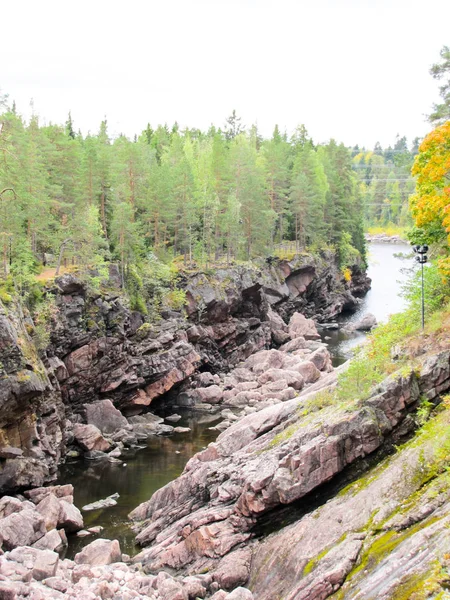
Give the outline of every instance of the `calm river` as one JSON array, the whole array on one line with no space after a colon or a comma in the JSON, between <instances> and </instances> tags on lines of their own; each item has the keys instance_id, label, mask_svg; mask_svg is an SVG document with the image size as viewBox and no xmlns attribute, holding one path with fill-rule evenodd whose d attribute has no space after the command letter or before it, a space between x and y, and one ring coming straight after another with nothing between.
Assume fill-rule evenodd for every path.
<instances>
[{"instance_id":1,"label":"calm river","mask_svg":"<svg viewBox=\"0 0 450 600\"><path fill-rule=\"evenodd\" d=\"M363 298L360 306L356 312L350 315L343 316L338 320L342 323L349 323L359 321L366 313L372 313L376 318L378 323L385 322L390 315L402 311L405 306L405 301L401 294L403 285L410 277L415 266L412 249L409 245L400 243L370 243L368 247L368 275L372 280L372 286L367 295ZM338 366L351 357L353 348L364 340L365 334L359 331L350 335L339 330L323 332L324 339L328 343L330 352L333 356L333 366ZM331 338L326 340L325 336Z\"/></svg>"}]
</instances>

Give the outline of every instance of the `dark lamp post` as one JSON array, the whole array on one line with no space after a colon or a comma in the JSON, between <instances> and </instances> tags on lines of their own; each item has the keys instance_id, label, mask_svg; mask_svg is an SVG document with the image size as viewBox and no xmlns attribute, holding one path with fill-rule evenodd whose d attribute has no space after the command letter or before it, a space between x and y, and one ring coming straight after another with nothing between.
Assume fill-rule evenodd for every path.
<instances>
[{"instance_id":1,"label":"dark lamp post","mask_svg":"<svg viewBox=\"0 0 450 600\"><path fill-rule=\"evenodd\" d=\"M419 245L415 244L417 245L413 245L413 249L416 254L415 260L421 265L421 286L422 308L422 331L424 328L425 319L424 316L425 309L424 302L424 267L423 265L427 262L428 258L427 259L428 245Z\"/></svg>"}]
</instances>

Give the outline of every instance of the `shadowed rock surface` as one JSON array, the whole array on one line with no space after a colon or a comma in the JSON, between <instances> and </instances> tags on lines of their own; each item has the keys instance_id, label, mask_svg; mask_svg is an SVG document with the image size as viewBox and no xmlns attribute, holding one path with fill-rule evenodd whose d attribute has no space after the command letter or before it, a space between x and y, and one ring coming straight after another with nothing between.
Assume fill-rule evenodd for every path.
<instances>
[{"instance_id":1,"label":"shadowed rock surface","mask_svg":"<svg viewBox=\"0 0 450 600\"><path fill-rule=\"evenodd\" d=\"M65 430L64 408L56 380L47 373L27 332L20 310L15 310L13 306L7 311L0 302L0 493L13 489L32 485L39 486L45 482L55 478L57 465L61 458L64 447Z\"/></svg>"},{"instance_id":2,"label":"shadowed rock surface","mask_svg":"<svg viewBox=\"0 0 450 600\"><path fill-rule=\"evenodd\" d=\"M397 597L411 598L408 592L423 590L427 579L433 584L433 570L435 593L443 589L438 582L441 568L448 568L449 529L450 515L448 473L441 473L443 458L440 448L449 444L448 424L450 416L447 412L436 417L436 422L423 431L398 454L388 459L327 503L303 517L297 522L253 546L250 586L256 598L266 600L281 597L287 600L323 600L330 597L345 583L336 598L373 600Z\"/></svg>"}]
</instances>

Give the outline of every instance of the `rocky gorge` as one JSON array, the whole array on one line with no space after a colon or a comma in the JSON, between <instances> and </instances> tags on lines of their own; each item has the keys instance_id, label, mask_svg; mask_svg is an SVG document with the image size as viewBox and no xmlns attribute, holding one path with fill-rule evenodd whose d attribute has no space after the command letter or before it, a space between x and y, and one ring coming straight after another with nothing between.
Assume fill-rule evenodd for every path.
<instances>
[{"instance_id":1,"label":"rocky gorge","mask_svg":"<svg viewBox=\"0 0 450 600\"><path fill-rule=\"evenodd\" d=\"M355 309L369 282L356 264L351 282L346 282L327 252L321 257L299 256L291 261L273 260L259 268L235 267L214 273L192 273L183 280L187 301L186 315L171 310L157 323L146 323L143 315L127 308L111 270L108 288L94 295L75 276L61 276L50 291L55 303L50 341L40 354L34 349L32 322L12 306L5 307L1 345L3 376L0 382L3 407L1 483L0 518L4 553L0 558L0 598L160 598L166 600L209 598L224 600L266 599L387 598L425 583L440 593L448 546L446 500L445 449L449 446L446 411L406 444L400 454L392 451L412 436L417 427L417 411L424 399L436 406L450 386L450 353L445 349L418 354L411 367L399 362L399 369L363 398L349 397L337 403L332 393L344 368L333 369L329 352L317 333L316 324L329 324L344 310ZM132 558L122 553L118 542L97 537L70 560L61 558L67 535L90 535L74 502L72 485L39 487L55 479L58 464L68 455L84 456L85 460L124 461L124 452L150 438L175 433L178 415L165 420L158 413L162 406L172 412L187 406L197 414L217 414L219 437L191 458L180 475L131 512L141 552Z\"/></svg>"},{"instance_id":2,"label":"rocky gorge","mask_svg":"<svg viewBox=\"0 0 450 600\"><path fill-rule=\"evenodd\" d=\"M360 267L355 264L353 280L347 284L336 266L332 254L326 252L321 256L300 255L291 261L277 260L259 267L245 266L219 270L211 276L201 273L190 274L183 282L187 300L186 314L168 310L157 323L147 323L143 314L130 310L120 289L115 266L111 264L109 277L101 292L94 292L73 275L63 275L47 288L47 294L52 302L52 311L47 325L51 335L39 354L34 343L34 323L19 306L7 305L0 307L0 354L2 377L0 381L1 417L1 457L0 490L4 492L30 485L40 485L55 478L57 466L75 436L88 439L80 444L84 451L103 451L112 445L99 439L99 434L114 434L123 427L129 431L133 427L124 419L146 412L151 403L162 398L174 404L181 385L201 387L201 378L224 373L259 350L281 345L290 339L286 323L296 310L320 320L328 320L346 308L355 307L358 301L356 297L368 289L368 281ZM122 412L111 410L110 423L103 423L103 432L93 430L113 405ZM103 415L95 417L89 404L103 400ZM157 417L147 428L158 429ZM199 377L193 384L191 376Z\"/></svg>"}]
</instances>

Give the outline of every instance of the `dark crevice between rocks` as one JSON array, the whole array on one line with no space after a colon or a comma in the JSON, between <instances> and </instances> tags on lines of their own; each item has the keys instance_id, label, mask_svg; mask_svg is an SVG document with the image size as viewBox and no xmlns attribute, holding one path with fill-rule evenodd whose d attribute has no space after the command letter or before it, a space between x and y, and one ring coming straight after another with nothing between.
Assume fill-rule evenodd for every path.
<instances>
[{"instance_id":1,"label":"dark crevice between rocks","mask_svg":"<svg viewBox=\"0 0 450 600\"><path fill-rule=\"evenodd\" d=\"M282 529L287 526L296 522L306 515L319 508L335 497L344 489L355 482L388 457L393 455L397 450L397 445L405 443L414 436L416 429L403 434L399 431L393 432L380 448L371 454L349 465L331 480L319 486L298 500L288 505L279 506L262 515L252 529L253 537L257 539L263 538Z\"/></svg>"}]
</instances>

